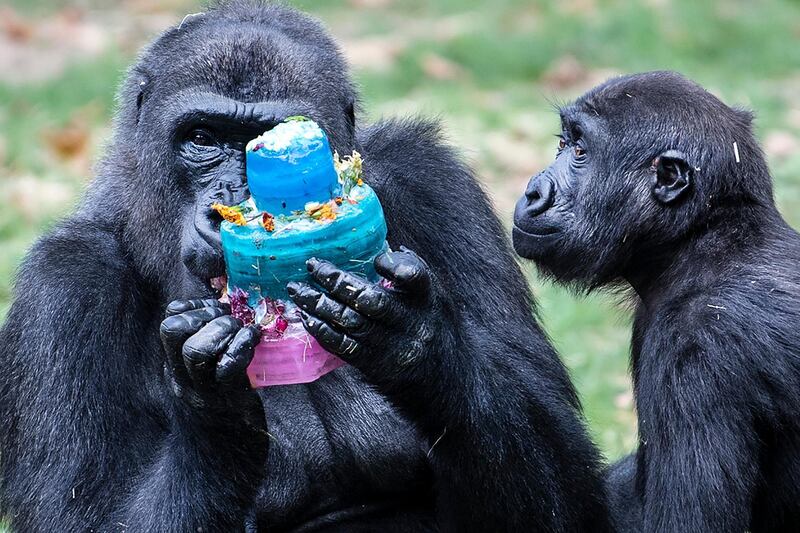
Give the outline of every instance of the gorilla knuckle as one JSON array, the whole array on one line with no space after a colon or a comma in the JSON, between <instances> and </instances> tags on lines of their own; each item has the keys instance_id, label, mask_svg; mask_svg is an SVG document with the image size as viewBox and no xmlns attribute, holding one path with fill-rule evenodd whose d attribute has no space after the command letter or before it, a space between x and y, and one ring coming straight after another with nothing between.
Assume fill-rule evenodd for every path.
<instances>
[{"instance_id":1,"label":"gorilla knuckle","mask_svg":"<svg viewBox=\"0 0 800 533\"><path fill-rule=\"evenodd\" d=\"M188 302L185 300L175 300L170 302L166 308L166 313L169 315L173 315L181 313L185 311L188 307Z\"/></svg>"},{"instance_id":2,"label":"gorilla knuckle","mask_svg":"<svg viewBox=\"0 0 800 533\"><path fill-rule=\"evenodd\" d=\"M261 334L260 329L256 326L251 326L244 328L237 334L237 341L243 346L248 347L252 347L260 340Z\"/></svg>"},{"instance_id":3,"label":"gorilla knuckle","mask_svg":"<svg viewBox=\"0 0 800 533\"><path fill-rule=\"evenodd\" d=\"M184 360L194 364L201 362L210 360L214 358L214 347L211 345L202 341L194 341L190 338L183 346L181 352Z\"/></svg>"},{"instance_id":4,"label":"gorilla knuckle","mask_svg":"<svg viewBox=\"0 0 800 533\"><path fill-rule=\"evenodd\" d=\"M390 315L393 308L394 299L393 296L383 289L378 287L372 287L370 290L366 291L363 300L363 306L364 312L376 318L385 318Z\"/></svg>"},{"instance_id":5,"label":"gorilla knuckle","mask_svg":"<svg viewBox=\"0 0 800 533\"><path fill-rule=\"evenodd\" d=\"M336 353L343 355L351 355L355 353L360 348L360 344L353 338L345 335L343 335L339 341L337 346Z\"/></svg>"},{"instance_id":6,"label":"gorilla knuckle","mask_svg":"<svg viewBox=\"0 0 800 533\"><path fill-rule=\"evenodd\" d=\"M319 319L313 316L309 316L304 320L304 324L306 328L310 333L315 334L318 332L324 323Z\"/></svg>"},{"instance_id":7,"label":"gorilla knuckle","mask_svg":"<svg viewBox=\"0 0 800 533\"><path fill-rule=\"evenodd\" d=\"M243 322L241 320L230 315L224 315L216 318L209 324L213 324L223 330L233 330L241 328L243 326Z\"/></svg>"},{"instance_id":8,"label":"gorilla knuckle","mask_svg":"<svg viewBox=\"0 0 800 533\"><path fill-rule=\"evenodd\" d=\"M314 312L318 314L323 314L336 315L341 313L341 305L330 297L324 294L319 294L315 299Z\"/></svg>"},{"instance_id":9,"label":"gorilla knuckle","mask_svg":"<svg viewBox=\"0 0 800 533\"><path fill-rule=\"evenodd\" d=\"M180 335L187 331L189 328L189 324L183 316L179 315L175 315L167 318L162 321L159 329L161 337L166 339L170 339Z\"/></svg>"},{"instance_id":10,"label":"gorilla knuckle","mask_svg":"<svg viewBox=\"0 0 800 533\"><path fill-rule=\"evenodd\" d=\"M359 313L351 308L347 307L344 307L337 321L339 325L346 329L355 330L361 330L366 324L364 317Z\"/></svg>"}]
</instances>

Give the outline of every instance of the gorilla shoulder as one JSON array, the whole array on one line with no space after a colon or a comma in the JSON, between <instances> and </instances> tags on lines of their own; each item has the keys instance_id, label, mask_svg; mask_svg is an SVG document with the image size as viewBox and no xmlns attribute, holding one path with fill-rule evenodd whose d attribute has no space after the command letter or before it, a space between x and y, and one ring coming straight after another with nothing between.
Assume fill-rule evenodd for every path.
<instances>
[{"instance_id":1,"label":"gorilla shoulder","mask_svg":"<svg viewBox=\"0 0 800 533\"><path fill-rule=\"evenodd\" d=\"M374 173L372 185L380 189L388 179L400 180L405 187L413 186L418 181L437 181L442 173L443 166L452 168L453 172L446 174L452 179L477 185L476 180L461 161L456 151L447 142L439 121L414 118L404 119L384 119L357 132L358 143L364 150ZM455 183L457 187L467 183Z\"/></svg>"},{"instance_id":2,"label":"gorilla shoulder","mask_svg":"<svg viewBox=\"0 0 800 533\"><path fill-rule=\"evenodd\" d=\"M52 299L58 294L68 294L72 297L82 294L91 297L95 289L99 290L107 287L109 283L117 285L134 273L125 257L124 248L114 232L94 222L75 217L70 217L60 223L49 233L36 242L21 267L16 289L18 293L49 292ZM112 296L104 290L96 295L98 303Z\"/></svg>"}]
</instances>

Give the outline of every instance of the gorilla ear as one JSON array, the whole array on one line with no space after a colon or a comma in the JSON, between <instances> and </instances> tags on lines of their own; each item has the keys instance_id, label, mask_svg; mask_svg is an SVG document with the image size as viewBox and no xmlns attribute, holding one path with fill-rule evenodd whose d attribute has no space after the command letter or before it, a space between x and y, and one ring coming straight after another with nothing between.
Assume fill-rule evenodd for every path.
<instances>
[{"instance_id":1,"label":"gorilla ear","mask_svg":"<svg viewBox=\"0 0 800 533\"><path fill-rule=\"evenodd\" d=\"M655 171L653 194L657 201L666 205L673 203L682 197L690 188L694 173L694 168L687 162L683 153L675 150L670 150L661 154L654 163Z\"/></svg>"}]
</instances>

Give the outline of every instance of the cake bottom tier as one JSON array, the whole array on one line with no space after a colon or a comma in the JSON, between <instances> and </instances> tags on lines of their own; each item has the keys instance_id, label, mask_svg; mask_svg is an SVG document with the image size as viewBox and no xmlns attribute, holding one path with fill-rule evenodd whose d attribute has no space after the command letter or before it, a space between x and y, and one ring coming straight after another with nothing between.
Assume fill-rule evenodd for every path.
<instances>
[{"instance_id":1,"label":"cake bottom tier","mask_svg":"<svg viewBox=\"0 0 800 533\"><path fill-rule=\"evenodd\" d=\"M297 220L285 226L279 218L274 232L267 231L257 223L239 226L226 221L221 224L221 237L227 272L229 289L240 288L248 293L250 306L255 307L261 298L288 300L286 285L291 281L313 283L305 262L312 257L331 262L339 268L359 274L372 280L378 278L373 265L375 257L389 248L386 242L387 228L379 201L374 192L365 185L361 188L364 197L356 204L344 203L339 207L340 213L334 220L323 222L312 220Z\"/></svg>"},{"instance_id":2,"label":"cake bottom tier","mask_svg":"<svg viewBox=\"0 0 800 533\"><path fill-rule=\"evenodd\" d=\"M247 373L251 386L255 388L277 385L295 384L312 382L331 371L345 364L341 359L323 349L319 343L308 333L303 330L276 339L262 338L259 344L255 347L254 356L247 369Z\"/></svg>"}]
</instances>

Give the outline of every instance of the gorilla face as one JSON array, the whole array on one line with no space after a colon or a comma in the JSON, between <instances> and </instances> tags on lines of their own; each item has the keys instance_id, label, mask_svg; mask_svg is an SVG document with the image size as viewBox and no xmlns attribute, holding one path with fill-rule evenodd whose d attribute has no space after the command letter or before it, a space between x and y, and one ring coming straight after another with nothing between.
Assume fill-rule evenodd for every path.
<instances>
[{"instance_id":1,"label":"gorilla face","mask_svg":"<svg viewBox=\"0 0 800 533\"><path fill-rule=\"evenodd\" d=\"M514 217L513 242L518 255L535 260L542 271L560 281L589 289L626 279L630 281L631 272L645 272L668 259L688 232L707 226L721 211L712 207L752 202L767 205L771 195L770 183L756 183L741 176L763 174L760 170L746 167L758 164L759 158L736 161L732 147L738 139L737 149L753 153L759 150L743 132L749 132L749 114L730 108L692 82L672 72L655 72L613 79L591 90L561 111L561 128L556 159L548 168L532 178L523 197L517 203Z\"/></svg>"},{"instance_id":2,"label":"gorilla face","mask_svg":"<svg viewBox=\"0 0 800 533\"><path fill-rule=\"evenodd\" d=\"M217 202L227 205L237 204L248 196L245 169L245 146L250 139L270 129L290 116L303 115L323 121L322 115L316 107L306 102L284 101L245 102L211 93L200 91L189 93L181 91L164 104L164 121L172 126L168 136L171 141L171 167L176 168L175 183L184 193L184 208L178 214L178 225L181 229L179 258L186 269L185 275L205 284L212 278L224 274L224 269L219 232L220 216L209 207Z\"/></svg>"},{"instance_id":3,"label":"gorilla face","mask_svg":"<svg viewBox=\"0 0 800 533\"><path fill-rule=\"evenodd\" d=\"M630 246L636 235L649 222L647 213L653 209L648 193L647 170L614 165L608 154L610 148L606 124L597 117L576 106L562 110L562 130L559 135L556 159L550 166L531 179L525 193L517 203L514 216L513 243L519 256L534 259L543 272L563 282L594 286L609 282L619 276L630 253ZM638 225L628 225L624 219L626 213L638 213Z\"/></svg>"},{"instance_id":4,"label":"gorilla face","mask_svg":"<svg viewBox=\"0 0 800 533\"><path fill-rule=\"evenodd\" d=\"M213 295L209 280L225 273L219 234L220 217L209 208L214 202L233 205L248 197L245 170L245 146L248 141L291 116L304 115L318 122L328 135L332 148L346 154L354 149L354 118L355 96L343 61L320 25L302 14L277 8L252 14L232 11L226 19L196 16L167 32L155 42L132 71L123 94L122 107L115 134L114 148L126 154L132 168L130 175L119 177L124 183L127 215L126 232L141 272L160 287L164 301Z\"/></svg>"}]
</instances>

